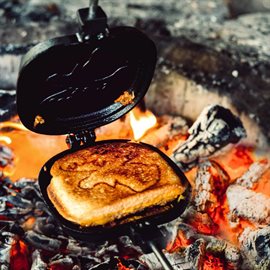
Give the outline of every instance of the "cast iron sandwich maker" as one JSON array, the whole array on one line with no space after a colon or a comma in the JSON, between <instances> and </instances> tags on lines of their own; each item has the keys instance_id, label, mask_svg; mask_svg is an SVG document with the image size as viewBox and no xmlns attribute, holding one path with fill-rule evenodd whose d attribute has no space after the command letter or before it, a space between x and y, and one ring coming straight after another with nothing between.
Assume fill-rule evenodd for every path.
<instances>
[{"instance_id":1,"label":"cast iron sandwich maker","mask_svg":"<svg viewBox=\"0 0 270 270\"><path fill-rule=\"evenodd\" d=\"M181 180L185 190L181 197L183 199L171 202L164 211L145 216L141 213L125 220L124 222L111 226L82 227L67 220L59 214L48 197L47 188L52 178L50 170L55 161L66 155L89 146L113 142L129 142L121 140L103 141L95 142L95 128L102 126L118 119L137 105L143 98L151 82L154 72L157 54L155 45L147 36L135 28L131 27L124 27L108 28L106 15L97 2L93 0L88 8L78 10L78 15L80 26L79 32L74 35L59 37L40 43L31 49L22 60L17 85L17 106L18 114L23 124L32 131L43 134L52 135L68 134L67 139L70 149L56 155L44 164L38 178L40 189L44 199L50 210L66 232L75 238L90 241L97 241L125 234L131 235L132 239L140 244L145 252L154 251L161 263L165 269L173 269L168 261L154 240L162 236L157 226L173 220L181 215L189 201L190 193L190 186L185 176L175 163L157 148L147 144L142 144L158 153L165 159Z\"/></svg>"}]
</instances>

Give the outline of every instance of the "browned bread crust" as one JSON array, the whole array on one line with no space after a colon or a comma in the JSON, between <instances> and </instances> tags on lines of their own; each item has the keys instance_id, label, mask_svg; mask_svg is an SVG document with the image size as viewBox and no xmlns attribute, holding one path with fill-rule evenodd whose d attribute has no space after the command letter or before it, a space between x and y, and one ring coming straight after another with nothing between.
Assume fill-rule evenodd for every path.
<instances>
[{"instance_id":1,"label":"browned bread crust","mask_svg":"<svg viewBox=\"0 0 270 270\"><path fill-rule=\"evenodd\" d=\"M94 146L81 150L63 157L55 162L51 169L51 173L53 177L47 190L50 199L60 214L67 219L82 226L88 226L103 225L112 221L143 210L149 207L157 205L163 205L175 199L183 193L184 189L179 178L174 171L164 159L156 152L139 143L127 142L129 143L117 142L112 142Z\"/></svg>"}]
</instances>

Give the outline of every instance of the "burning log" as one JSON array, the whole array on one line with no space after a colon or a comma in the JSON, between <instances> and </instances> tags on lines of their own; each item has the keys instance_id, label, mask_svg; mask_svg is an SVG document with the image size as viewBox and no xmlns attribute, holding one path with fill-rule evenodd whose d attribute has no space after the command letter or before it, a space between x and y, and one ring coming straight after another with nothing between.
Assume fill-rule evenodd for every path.
<instances>
[{"instance_id":1,"label":"burning log","mask_svg":"<svg viewBox=\"0 0 270 270\"><path fill-rule=\"evenodd\" d=\"M199 166L195 181L194 202L196 207L198 211L209 212L213 212L215 208L219 207L223 196L229 183L230 179L228 175L224 169L216 162L212 161L206 161L199 164Z\"/></svg>"},{"instance_id":2,"label":"burning log","mask_svg":"<svg viewBox=\"0 0 270 270\"><path fill-rule=\"evenodd\" d=\"M204 213L198 212L194 206L189 206L181 216L184 222L188 224L199 233L205 234L208 235L212 234L214 235L217 233L218 229L218 225L214 223L212 219L208 214L209 213Z\"/></svg>"},{"instance_id":3,"label":"burning log","mask_svg":"<svg viewBox=\"0 0 270 270\"><path fill-rule=\"evenodd\" d=\"M229 219L237 224L240 218L250 221L257 224L270 224L270 198L264 195L248 189L239 185L230 185L228 188L226 193L230 210Z\"/></svg>"},{"instance_id":4,"label":"burning log","mask_svg":"<svg viewBox=\"0 0 270 270\"><path fill-rule=\"evenodd\" d=\"M205 250L205 244L204 240L200 239L199 239L190 245L182 252L173 253L169 258L175 269L188 270L194 270L203 269Z\"/></svg>"},{"instance_id":5,"label":"burning log","mask_svg":"<svg viewBox=\"0 0 270 270\"><path fill-rule=\"evenodd\" d=\"M261 177L267 170L269 167L269 163L267 159L266 159L259 161L252 164L249 168L247 172L243 174L240 178L237 179L235 183L239 185L250 189Z\"/></svg>"},{"instance_id":6,"label":"burning log","mask_svg":"<svg viewBox=\"0 0 270 270\"><path fill-rule=\"evenodd\" d=\"M252 230L248 228L246 228L239 238L241 244L241 248L244 254L247 261L245 265L245 269L266 270L270 268L270 226L264 228L256 230Z\"/></svg>"},{"instance_id":7,"label":"burning log","mask_svg":"<svg viewBox=\"0 0 270 270\"><path fill-rule=\"evenodd\" d=\"M219 256L224 257L227 268L228 269L233 270L238 270L240 264L242 260L242 257L239 249L238 248L223 240L218 239L210 236L206 237L202 236L205 241L207 241L206 250L208 252L212 254L216 254Z\"/></svg>"},{"instance_id":8,"label":"burning log","mask_svg":"<svg viewBox=\"0 0 270 270\"><path fill-rule=\"evenodd\" d=\"M239 266L242 261L242 257L239 249L228 242L222 239L217 238L212 235L207 235L203 233L199 232L192 226L181 222L183 221L179 220L174 222L168 228L172 233L170 237L170 242L166 249L171 253L171 252L175 253L177 251L182 252L190 245L196 241L203 241L204 245L204 257L210 255L217 258L223 258L223 262L226 267L228 267L224 269L231 269L238 270ZM189 207L186 212L190 211ZM208 258L206 258L202 261L204 261ZM178 238L181 237L181 239Z\"/></svg>"},{"instance_id":9,"label":"burning log","mask_svg":"<svg viewBox=\"0 0 270 270\"><path fill-rule=\"evenodd\" d=\"M209 106L204 109L198 118L189 130L190 135L186 142L176 147L172 156L173 160L184 170L189 170L198 163L199 159L211 156L212 155L223 147L230 143L237 143L242 138L246 136L245 130L239 118L232 114L229 110L217 105Z\"/></svg>"}]
</instances>

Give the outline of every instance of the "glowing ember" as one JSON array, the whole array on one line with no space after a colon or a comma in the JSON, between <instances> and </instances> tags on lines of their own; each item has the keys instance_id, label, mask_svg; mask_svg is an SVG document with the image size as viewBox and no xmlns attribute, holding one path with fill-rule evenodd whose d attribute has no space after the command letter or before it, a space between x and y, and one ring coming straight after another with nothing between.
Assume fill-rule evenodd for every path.
<instances>
[{"instance_id":1,"label":"glowing ember","mask_svg":"<svg viewBox=\"0 0 270 270\"><path fill-rule=\"evenodd\" d=\"M134 108L130 113L130 123L133 131L134 139L137 140L138 140L143 137L144 134L150 129L156 125L157 121L156 117L154 115L151 111L147 110L144 112L143 112L138 108Z\"/></svg>"},{"instance_id":2,"label":"glowing ember","mask_svg":"<svg viewBox=\"0 0 270 270\"><path fill-rule=\"evenodd\" d=\"M118 265L117 263L118 270L129 270L131 269L126 267L119 261Z\"/></svg>"},{"instance_id":3,"label":"glowing ember","mask_svg":"<svg viewBox=\"0 0 270 270\"><path fill-rule=\"evenodd\" d=\"M171 253L172 253L180 249L180 248L184 248L191 244L193 242L189 239L187 239L183 232L180 230L179 230L176 237L173 242L169 243L166 248L167 251Z\"/></svg>"},{"instance_id":4,"label":"glowing ember","mask_svg":"<svg viewBox=\"0 0 270 270\"><path fill-rule=\"evenodd\" d=\"M13 270L19 270L17 269L24 270L28 270L30 269L29 256L29 252L27 247L23 241L19 240L14 240L14 242L12 245L12 247L10 257L10 269Z\"/></svg>"},{"instance_id":5,"label":"glowing ember","mask_svg":"<svg viewBox=\"0 0 270 270\"><path fill-rule=\"evenodd\" d=\"M203 265L202 270L221 270L226 269L224 264L221 259L212 255L207 253L205 256L204 264Z\"/></svg>"}]
</instances>

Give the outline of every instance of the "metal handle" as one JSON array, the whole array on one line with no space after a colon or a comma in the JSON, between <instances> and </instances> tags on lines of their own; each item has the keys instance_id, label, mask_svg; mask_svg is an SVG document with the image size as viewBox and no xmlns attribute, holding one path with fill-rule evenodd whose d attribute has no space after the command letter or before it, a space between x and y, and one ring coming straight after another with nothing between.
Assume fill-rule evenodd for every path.
<instances>
[{"instance_id":1,"label":"metal handle","mask_svg":"<svg viewBox=\"0 0 270 270\"><path fill-rule=\"evenodd\" d=\"M134 243L138 245L142 248L143 252L148 253L153 252L159 261L162 266L164 270L173 270L173 268L171 264L166 257L162 251L162 250L157 242L160 242L164 237L160 230L155 224L151 224L148 222L141 222L131 226L130 229L131 234L130 235Z\"/></svg>"},{"instance_id":2,"label":"metal handle","mask_svg":"<svg viewBox=\"0 0 270 270\"><path fill-rule=\"evenodd\" d=\"M96 14L98 6L98 0L90 0L89 3L89 10L88 19L94 19L96 16Z\"/></svg>"},{"instance_id":3,"label":"metal handle","mask_svg":"<svg viewBox=\"0 0 270 270\"><path fill-rule=\"evenodd\" d=\"M148 240L147 243L154 253L161 264L164 270L172 270L174 269L171 264L166 257L162 251L154 241L150 240Z\"/></svg>"}]
</instances>

